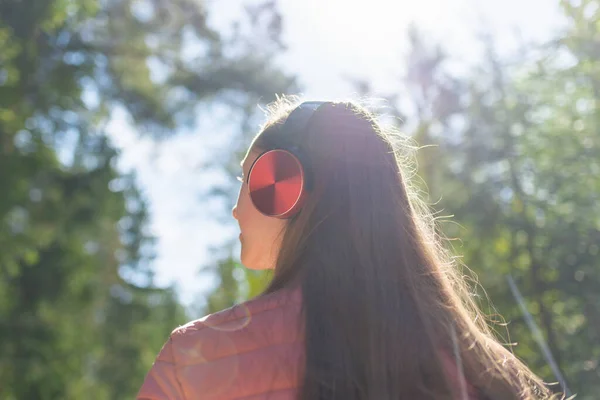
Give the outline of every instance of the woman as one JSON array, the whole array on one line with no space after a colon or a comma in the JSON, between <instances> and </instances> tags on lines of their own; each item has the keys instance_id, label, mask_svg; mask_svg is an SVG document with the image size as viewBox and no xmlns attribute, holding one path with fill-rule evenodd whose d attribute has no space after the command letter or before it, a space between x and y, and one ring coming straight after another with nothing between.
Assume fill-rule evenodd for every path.
<instances>
[{"instance_id":1,"label":"woman","mask_svg":"<svg viewBox=\"0 0 600 400\"><path fill-rule=\"evenodd\" d=\"M262 296L176 329L159 354L138 395L138 399L307 400L490 399L497 400L549 398L549 392L539 378L493 338L450 258L441 248L430 217L412 192L392 136L379 127L372 114L352 103L304 103L300 107L289 98L282 98L269 107L270 118L252 143L243 162L242 184L233 216L240 225L241 261L249 269L274 269L274 277ZM286 176L280 189L266 189L266 176Z\"/></svg>"}]
</instances>

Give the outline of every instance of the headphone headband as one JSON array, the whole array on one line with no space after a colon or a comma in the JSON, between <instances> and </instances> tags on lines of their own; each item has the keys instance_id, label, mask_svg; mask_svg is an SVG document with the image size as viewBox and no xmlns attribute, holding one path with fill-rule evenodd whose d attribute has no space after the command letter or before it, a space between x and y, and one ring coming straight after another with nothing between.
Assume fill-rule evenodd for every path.
<instances>
[{"instance_id":1,"label":"headphone headband","mask_svg":"<svg viewBox=\"0 0 600 400\"><path fill-rule=\"evenodd\" d=\"M286 135L290 138L290 142L297 146L301 136L302 136L308 127L311 119L314 114L322 105L328 103L321 101L308 101L302 103L293 110L287 118L283 126L283 129Z\"/></svg>"},{"instance_id":2,"label":"headphone headband","mask_svg":"<svg viewBox=\"0 0 600 400\"><path fill-rule=\"evenodd\" d=\"M325 102L303 102L292 111L283 124L283 134L291 148L287 147L268 150L257 157L250 169L248 176L248 185L250 196L255 207L265 215L278 218L289 218L296 214L303 205L311 185L310 171L305 171L304 159L300 154L299 143L309 126L310 120L314 114Z\"/></svg>"}]
</instances>

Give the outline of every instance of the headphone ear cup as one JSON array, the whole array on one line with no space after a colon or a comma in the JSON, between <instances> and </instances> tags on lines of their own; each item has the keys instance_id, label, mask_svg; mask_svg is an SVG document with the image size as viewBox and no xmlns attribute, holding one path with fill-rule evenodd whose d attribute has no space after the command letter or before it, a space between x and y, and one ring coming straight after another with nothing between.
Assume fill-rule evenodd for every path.
<instances>
[{"instance_id":1,"label":"headphone ear cup","mask_svg":"<svg viewBox=\"0 0 600 400\"><path fill-rule=\"evenodd\" d=\"M268 151L259 156L253 163L248 176L248 182L249 194L254 205L261 213L267 216L279 218L290 218L299 212L306 199L306 178L304 168L299 158L288 150L278 149Z\"/></svg>"}]
</instances>

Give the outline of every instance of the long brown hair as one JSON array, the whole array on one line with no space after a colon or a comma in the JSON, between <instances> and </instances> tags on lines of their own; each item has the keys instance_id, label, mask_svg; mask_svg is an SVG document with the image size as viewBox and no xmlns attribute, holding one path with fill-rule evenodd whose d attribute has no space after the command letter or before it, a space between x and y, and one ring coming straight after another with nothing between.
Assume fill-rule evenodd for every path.
<instances>
[{"instance_id":1,"label":"long brown hair","mask_svg":"<svg viewBox=\"0 0 600 400\"><path fill-rule=\"evenodd\" d=\"M464 399L466 382L477 389L480 398L496 400L549 398L549 392L539 378L495 339L475 303L453 260L441 245L431 215L409 185L404 164L394 137L379 126L373 114L351 101L326 104L317 111L305 136L301 139L303 155L313 177L314 187L304 209L288 223L268 293L296 284L300 285L303 296L303 326L305 337L305 357L298 400L333 400ZM269 107L270 118L250 147L258 152L284 147L288 140L281 128L286 117L298 103L296 98L283 97ZM448 371L444 358L451 360L456 371Z\"/></svg>"}]
</instances>

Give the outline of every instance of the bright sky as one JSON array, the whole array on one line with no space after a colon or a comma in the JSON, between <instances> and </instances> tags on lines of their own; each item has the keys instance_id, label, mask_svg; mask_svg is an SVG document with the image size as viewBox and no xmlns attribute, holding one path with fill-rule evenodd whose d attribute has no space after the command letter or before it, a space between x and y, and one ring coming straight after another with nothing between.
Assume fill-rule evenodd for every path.
<instances>
[{"instance_id":1,"label":"bright sky","mask_svg":"<svg viewBox=\"0 0 600 400\"><path fill-rule=\"evenodd\" d=\"M449 51L456 61L467 63L477 58L481 49L474 36L485 28L493 32L501 48L507 50L514 48L516 27L528 40L544 40L558 23L558 0L412 0L278 0L285 26L285 41L290 50L278 61L289 72L297 74L304 87L304 96L312 98L346 98L353 95L353 89L346 79L351 77L366 78L379 89L392 89L401 73L402 56L406 48L406 29L413 20ZM156 267L158 284L177 283L183 301L189 305L213 284L207 277L197 276L199 267L210 262L209 247L219 244L236 229L236 225L222 226L211 218L215 207L200 206L213 175L198 173L198 166L202 164L211 148L219 148L220 144L208 141L208 132L224 131L219 118L203 122L194 133L177 136L157 147L147 138L138 138L128 126L123 115L117 112L109 128L115 143L122 149L121 167L127 170L134 168L139 175L143 190L150 201L152 217L151 227L158 240ZM225 26L239 14L241 0L213 0L211 17L214 25Z\"/></svg>"}]
</instances>

